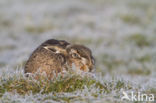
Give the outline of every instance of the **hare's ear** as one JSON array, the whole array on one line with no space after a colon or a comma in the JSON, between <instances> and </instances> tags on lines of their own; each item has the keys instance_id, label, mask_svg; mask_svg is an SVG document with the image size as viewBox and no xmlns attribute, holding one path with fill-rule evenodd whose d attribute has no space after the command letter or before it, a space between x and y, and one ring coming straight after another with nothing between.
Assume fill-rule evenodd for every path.
<instances>
[{"instance_id":1,"label":"hare's ear","mask_svg":"<svg viewBox=\"0 0 156 103\"><path fill-rule=\"evenodd\" d=\"M60 49L58 47L54 46L45 46L42 48L46 48L44 49L51 51L55 53L60 53Z\"/></svg>"},{"instance_id":2,"label":"hare's ear","mask_svg":"<svg viewBox=\"0 0 156 103\"><path fill-rule=\"evenodd\" d=\"M65 54L66 52L66 50L58 46L44 46L45 49L48 50L52 51L54 53L60 53Z\"/></svg>"},{"instance_id":3,"label":"hare's ear","mask_svg":"<svg viewBox=\"0 0 156 103\"><path fill-rule=\"evenodd\" d=\"M43 47L47 50L49 50L53 52L56 52L57 50L55 48L48 46Z\"/></svg>"}]
</instances>

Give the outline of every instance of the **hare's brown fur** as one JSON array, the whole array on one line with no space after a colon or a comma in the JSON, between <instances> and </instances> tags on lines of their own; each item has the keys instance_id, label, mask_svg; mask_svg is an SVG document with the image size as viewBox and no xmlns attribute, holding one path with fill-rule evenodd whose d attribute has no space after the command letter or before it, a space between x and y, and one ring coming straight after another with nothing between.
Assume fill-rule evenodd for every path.
<instances>
[{"instance_id":1,"label":"hare's brown fur","mask_svg":"<svg viewBox=\"0 0 156 103\"><path fill-rule=\"evenodd\" d=\"M88 72L92 70L94 65L94 59L93 57L90 49L82 45L72 45L69 43L65 41L61 40L50 39L41 44L31 55L26 63L25 68L25 73L38 73L40 74L45 73L49 78L53 77L53 73L57 73L55 74L62 72L63 70L67 70L67 68L72 67L72 64L75 64L76 68L80 69L80 70Z\"/></svg>"}]
</instances>

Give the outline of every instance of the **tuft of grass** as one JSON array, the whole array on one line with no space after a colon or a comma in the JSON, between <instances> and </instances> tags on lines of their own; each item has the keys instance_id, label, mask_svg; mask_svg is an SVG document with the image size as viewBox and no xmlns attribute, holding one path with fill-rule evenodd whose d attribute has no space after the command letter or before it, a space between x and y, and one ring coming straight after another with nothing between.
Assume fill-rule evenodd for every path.
<instances>
[{"instance_id":1,"label":"tuft of grass","mask_svg":"<svg viewBox=\"0 0 156 103\"><path fill-rule=\"evenodd\" d=\"M0 51L12 50L16 48L14 45L7 45L3 46L0 46Z\"/></svg>"},{"instance_id":2,"label":"tuft of grass","mask_svg":"<svg viewBox=\"0 0 156 103\"><path fill-rule=\"evenodd\" d=\"M133 42L139 47L150 46L151 44L151 43L147 38L145 35L138 33L136 33L128 37L128 41Z\"/></svg>"},{"instance_id":3,"label":"tuft of grass","mask_svg":"<svg viewBox=\"0 0 156 103\"><path fill-rule=\"evenodd\" d=\"M0 26L6 28L6 27L10 27L11 26L13 22L10 20L6 18L4 18L1 14L0 17Z\"/></svg>"},{"instance_id":4,"label":"tuft of grass","mask_svg":"<svg viewBox=\"0 0 156 103\"><path fill-rule=\"evenodd\" d=\"M117 69L115 68L119 66L124 64L126 63L122 60L119 60L114 57L114 56L106 54L104 54L99 58L101 58L101 62L105 67L106 65L106 67L110 72L115 69Z\"/></svg>"},{"instance_id":5,"label":"tuft of grass","mask_svg":"<svg viewBox=\"0 0 156 103\"><path fill-rule=\"evenodd\" d=\"M149 90L145 91L145 92L149 94L153 94L156 95L156 88L152 87L154 88L150 88Z\"/></svg>"},{"instance_id":6,"label":"tuft of grass","mask_svg":"<svg viewBox=\"0 0 156 103\"><path fill-rule=\"evenodd\" d=\"M136 60L142 63L151 61L151 56L149 55L144 55L144 56L136 58Z\"/></svg>"},{"instance_id":7,"label":"tuft of grass","mask_svg":"<svg viewBox=\"0 0 156 103\"><path fill-rule=\"evenodd\" d=\"M132 68L134 69L129 69L128 72L128 74L135 75L150 75L151 73L152 72L148 69L144 68Z\"/></svg>"},{"instance_id":8,"label":"tuft of grass","mask_svg":"<svg viewBox=\"0 0 156 103\"><path fill-rule=\"evenodd\" d=\"M6 66L6 63L4 62L0 62L0 67L2 67Z\"/></svg>"},{"instance_id":9,"label":"tuft of grass","mask_svg":"<svg viewBox=\"0 0 156 103\"><path fill-rule=\"evenodd\" d=\"M131 24L141 24L142 22L140 17L134 14L125 14L120 16L121 20L122 20L126 23Z\"/></svg>"},{"instance_id":10,"label":"tuft of grass","mask_svg":"<svg viewBox=\"0 0 156 103\"><path fill-rule=\"evenodd\" d=\"M86 37L88 38L84 38L77 36L73 36L69 37L62 35L64 36L59 36L56 38L61 39L59 38L63 39L68 40L72 43L75 44L79 44L79 43L83 44L90 45L90 44L98 46L102 43L103 43L103 38L100 38L100 37L96 39L94 38Z\"/></svg>"},{"instance_id":11,"label":"tuft of grass","mask_svg":"<svg viewBox=\"0 0 156 103\"><path fill-rule=\"evenodd\" d=\"M33 25L28 25L30 26L26 26L25 29L27 32L32 33L42 33L53 29L53 26L51 25L41 25L37 26Z\"/></svg>"},{"instance_id":12,"label":"tuft of grass","mask_svg":"<svg viewBox=\"0 0 156 103\"><path fill-rule=\"evenodd\" d=\"M56 80L48 80L45 78L40 78L39 80L35 80L30 78L20 78L20 79L13 77L8 78L10 79L5 80L1 80L0 91L1 96L6 92L13 92L15 91L20 94L23 95L27 94L31 92L34 94L38 93L47 94L51 92L57 92L55 93L64 92L75 92L73 91L84 89L85 86L89 87L94 84L96 88L98 88L106 90L107 88L99 82L94 79L89 78L85 77L84 78L80 76L76 75L72 75L74 76L67 76L67 77Z\"/></svg>"},{"instance_id":13,"label":"tuft of grass","mask_svg":"<svg viewBox=\"0 0 156 103\"><path fill-rule=\"evenodd\" d=\"M120 89L124 88L125 89L131 89L130 85L128 88L124 81L120 81L120 80L113 82L115 81L111 81L103 83L102 83L91 77L85 76L83 77L79 75L72 75L63 77L61 76L52 80L48 80L47 78L43 77L37 80L34 79L30 77L26 78L22 76L23 77L10 77L7 79L0 79L1 84L0 85L0 97L2 97L5 92L9 92L13 93L16 92L21 95L25 95L30 93L35 94L39 93L43 94L56 93L69 93L74 92L78 90L82 90L86 88L94 88L99 89L99 91L96 95L96 93L91 94L95 97L102 93L109 93L115 90L120 91ZM67 101L71 98L64 98L60 99L63 100ZM56 98L57 100L57 97L53 97L54 99Z\"/></svg>"}]
</instances>

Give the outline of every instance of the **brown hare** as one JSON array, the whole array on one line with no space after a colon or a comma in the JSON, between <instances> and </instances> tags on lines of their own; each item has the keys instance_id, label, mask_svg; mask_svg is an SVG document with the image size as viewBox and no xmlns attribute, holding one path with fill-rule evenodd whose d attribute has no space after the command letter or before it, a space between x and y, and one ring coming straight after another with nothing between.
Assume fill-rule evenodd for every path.
<instances>
[{"instance_id":1,"label":"brown hare","mask_svg":"<svg viewBox=\"0 0 156 103\"><path fill-rule=\"evenodd\" d=\"M63 40L60 40L50 39L41 44L31 55L25 65L24 71L28 74L30 73L35 74L35 73L40 74L45 73L48 78L52 78L55 72L56 75L61 72L68 69L72 68L72 64L73 64L77 67L76 68L86 72L91 72L94 68L94 59L93 57L90 49L82 45L73 45Z\"/></svg>"}]
</instances>

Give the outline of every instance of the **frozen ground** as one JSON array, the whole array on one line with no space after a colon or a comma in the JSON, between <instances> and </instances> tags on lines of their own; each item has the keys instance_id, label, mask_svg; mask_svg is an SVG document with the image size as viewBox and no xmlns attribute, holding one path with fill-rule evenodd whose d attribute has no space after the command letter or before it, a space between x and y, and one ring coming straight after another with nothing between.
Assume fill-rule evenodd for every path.
<instances>
[{"instance_id":1,"label":"frozen ground","mask_svg":"<svg viewBox=\"0 0 156 103\"><path fill-rule=\"evenodd\" d=\"M76 97L70 99L71 103L75 102L76 103L82 102L87 103L105 103L103 102L117 103L121 102L122 91L131 92L131 91L138 92L152 93L156 95L156 12L156 0L0 0L0 77L6 77L20 74L23 68L24 63L28 58L30 54L39 44L48 39L52 38L63 39L75 43L83 44L91 48L96 59L96 73L98 81L104 83L110 81L114 84L120 80L125 83L124 84L123 88L118 89L113 86L111 92L98 94L98 89L93 87L91 88L87 88L70 93L66 92L61 94L54 95L53 93L45 94L31 94L23 95L6 92L0 99L1 103L18 103L23 102L27 103L46 102L46 103L53 102L60 102L54 98L61 97ZM127 89L129 84L132 88ZM97 96L92 96L95 92ZM63 98L61 102L65 102Z\"/></svg>"}]
</instances>

